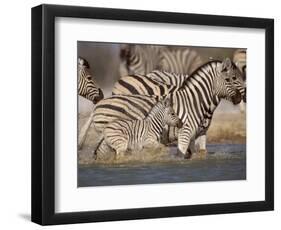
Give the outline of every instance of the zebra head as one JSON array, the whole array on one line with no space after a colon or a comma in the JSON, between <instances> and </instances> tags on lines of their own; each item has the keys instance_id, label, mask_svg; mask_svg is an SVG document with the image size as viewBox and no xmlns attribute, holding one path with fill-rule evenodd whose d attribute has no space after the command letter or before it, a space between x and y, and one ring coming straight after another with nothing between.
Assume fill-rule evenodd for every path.
<instances>
[{"instance_id":1,"label":"zebra head","mask_svg":"<svg viewBox=\"0 0 281 230\"><path fill-rule=\"evenodd\" d=\"M167 96L162 102L164 106L164 120L165 124L166 124L170 126L181 128L183 125L182 121L179 118L175 112L172 106L171 100L169 96Z\"/></svg>"},{"instance_id":2,"label":"zebra head","mask_svg":"<svg viewBox=\"0 0 281 230\"><path fill-rule=\"evenodd\" d=\"M235 64L228 58L225 58L218 69L219 78L218 76L216 84L217 88L217 96L224 98L227 100L231 101L235 105L240 103L243 98L244 103L245 101L246 103L246 90L245 83L243 78L243 74Z\"/></svg>"},{"instance_id":3,"label":"zebra head","mask_svg":"<svg viewBox=\"0 0 281 230\"><path fill-rule=\"evenodd\" d=\"M84 59L80 57L78 59L78 91L79 95L91 101L95 104L99 101L103 99L104 97L102 90L98 87L96 83L93 81L91 73L89 71L89 67L90 69L89 63Z\"/></svg>"}]
</instances>

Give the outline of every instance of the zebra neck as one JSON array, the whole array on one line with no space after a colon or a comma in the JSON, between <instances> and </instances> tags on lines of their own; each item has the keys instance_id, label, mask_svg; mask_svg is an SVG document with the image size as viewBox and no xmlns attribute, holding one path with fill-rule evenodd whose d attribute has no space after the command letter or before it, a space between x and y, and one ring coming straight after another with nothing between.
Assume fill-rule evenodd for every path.
<instances>
[{"instance_id":1,"label":"zebra neck","mask_svg":"<svg viewBox=\"0 0 281 230\"><path fill-rule=\"evenodd\" d=\"M187 120L191 120L193 124L200 124L202 120L207 119L211 119L214 111L220 102L220 98L216 95L215 84L215 79L217 75L216 67L219 62L210 62L200 68L191 75L185 82L181 89L173 94L173 106L177 114L182 120L184 122ZM175 101L178 103L174 103Z\"/></svg>"},{"instance_id":2,"label":"zebra neck","mask_svg":"<svg viewBox=\"0 0 281 230\"><path fill-rule=\"evenodd\" d=\"M158 137L162 132L164 128L165 124L164 119L164 112L162 108L161 110L161 105L157 104L151 111L145 120L147 121L148 125L148 130L153 133Z\"/></svg>"}]
</instances>

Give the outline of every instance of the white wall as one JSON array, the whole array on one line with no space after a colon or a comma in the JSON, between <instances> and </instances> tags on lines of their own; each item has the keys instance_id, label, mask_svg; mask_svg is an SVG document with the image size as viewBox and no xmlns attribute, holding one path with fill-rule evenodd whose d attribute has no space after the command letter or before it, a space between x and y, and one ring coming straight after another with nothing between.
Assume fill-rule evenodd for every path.
<instances>
[{"instance_id":1,"label":"white wall","mask_svg":"<svg viewBox=\"0 0 281 230\"><path fill-rule=\"evenodd\" d=\"M0 76L1 80L1 116L0 120L1 136L1 162L0 168L1 172L0 221L1 229L38 229L38 226L29 222L30 210L30 137L30 52L30 8L42 2L32 0L26 1L10 1L1 1L1 30L0 43L1 49L0 62L2 67ZM275 162L276 167L275 174L275 195L276 212L269 212L242 214L220 215L211 216L131 221L66 226L71 229L92 229L96 227L104 229L142 229L149 228L176 229L229 229L273 229L280 222L281 214L280 210L281 206L281 178L280 155L281 145L279 140L281 136L280 129L281 106L276 103L276 116L275 127L276 131ZM276 102L280 99L280 77L280 68L277 64L280 60L281 49L280 44L280 8L277 1L247 1L243 0L225 1L214 0L210 1L160 1L143 0L139 1L116 1L96 0L92 2L84 0L56 0L47 2L57 4L88 5L102 7L123 8L170 11L213 14L275 18L275 42L276 65L275 72ZM65 226L58 226L57 229L63 229Z\"/></svg>"}]
</instances>

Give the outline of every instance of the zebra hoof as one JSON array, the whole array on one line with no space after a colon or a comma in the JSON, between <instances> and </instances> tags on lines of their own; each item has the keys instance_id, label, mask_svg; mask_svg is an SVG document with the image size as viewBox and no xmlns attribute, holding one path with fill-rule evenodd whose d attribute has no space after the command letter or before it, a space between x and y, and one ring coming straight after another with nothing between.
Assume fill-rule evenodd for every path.
<instances>
[{"instance_id":1,"label":"zebra hoof","mask_svg":"<svg viewBox=\"0 0 281 230\"><path fill-rule=\"evenodd\" d=\"M185 157L185 154L178 149L177 150L176 156L179 157Z\"/></svg>"},{"instance_id":2,"label":"zebra hoof","mask_svg":"<svg viewBox=\"0 0 281 230\"><path fill-rule=\"evenodd\" d=\"M122 160L124 156L124 155L123 151L122 153L116 153L115 156L115 160L118 161Z\"/></svg>"},{"instance_id":3,"label":"zebra hoof","mask_svg":"<svg viewBox=\"0 0 281 230\"><path fill-rule=\"evenodd\" d=\"M188 152L189 153L187 153L184 155L184 159L191 159L192 154Z\"/></svg>"},{"instance_id":4,"label":"zebra hoof","mask_svg":"<svg viewBox=\"0 0 281 230\"><path fill-rule=\"evenodd\" d=\"M187 153L184 155L184 159L191 159L192 155L192 153L190 149L188 149Z\"/></svg>"},{"instance_id":5,"label":"zebra hoof","mask_svg":"<svg viewBox=\"0 0 281 230\"><path fill-rule=\"evenodd\" d=\"M204 159L206 159L207 155L207 153L208 153L206 149L200 149L199 152L198 156L199 154L199 158Z\"/></svg>"}]
</instances>

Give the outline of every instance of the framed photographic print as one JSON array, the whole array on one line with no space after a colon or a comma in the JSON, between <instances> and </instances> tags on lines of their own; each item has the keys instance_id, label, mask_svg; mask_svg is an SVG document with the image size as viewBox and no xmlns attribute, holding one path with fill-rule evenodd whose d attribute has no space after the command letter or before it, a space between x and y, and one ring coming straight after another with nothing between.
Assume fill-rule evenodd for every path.
<instances>
[{"instance_id":1,"label":"framed photographic print","mask_svg":"<svg viewBox=\"0 0 281 230\"><path fill-rule=\"evenodd\" d=\"M274 202L274 20L269 19L162 12L52 5L40 5L32 9L32 221L42 225L170 217L273 210Z\"/></svg>"}]
</instances>

